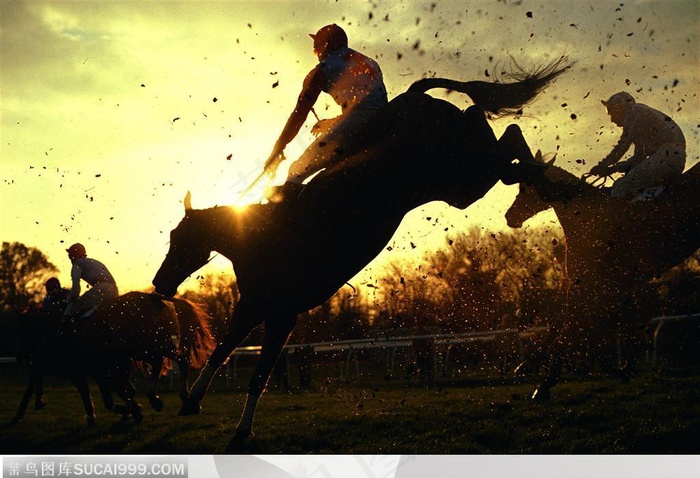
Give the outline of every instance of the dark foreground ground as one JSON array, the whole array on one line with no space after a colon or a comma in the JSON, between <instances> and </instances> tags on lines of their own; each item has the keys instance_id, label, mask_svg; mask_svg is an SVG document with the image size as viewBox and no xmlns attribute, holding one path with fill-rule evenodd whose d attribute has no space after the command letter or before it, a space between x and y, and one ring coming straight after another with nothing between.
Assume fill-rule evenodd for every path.
<instances>
[{"instance_id":1,"label":"dark foreground ground","mask_svg":"<svg viewBox=\"0 0 700 478\"><path fill-rule=\"evenodd\" d=\"M512 379L485 376L457 381L441 381L434 387L425 387L415 380L368 380L358 384L329 379L309 390L271 391L263 397L258 410L255 433L246 450L257 454L569 454L694 454L700 452L700 373L697 369L664 373L649 368L629 384L623 386L614 380L592 377L571 379L556 388L553 400L535 403L527 399L532 390L531 379L516 384ZM179 397L164 383L165 410L159 413L147 408L147 402L141 394L145 417L142 423L123 422L102 408L96 388L92 387L98 413L98 425L87 429L77 391L60 379L48 379L46 389L47 408L37 412L31 407L20 424L8 426L24 389L23 371L0 375L0 454L221 454L232 433L244 400L242 380L226 388L219 382L204 401L205 413L194 417L178 417Z\"/></svg>"}]
</instances>

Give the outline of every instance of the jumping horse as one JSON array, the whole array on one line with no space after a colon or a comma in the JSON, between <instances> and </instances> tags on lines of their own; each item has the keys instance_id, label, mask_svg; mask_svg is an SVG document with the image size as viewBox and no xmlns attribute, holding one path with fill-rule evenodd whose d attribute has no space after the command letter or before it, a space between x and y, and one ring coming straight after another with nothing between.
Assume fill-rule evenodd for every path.
<instances>
[{"instance_id":1,"label":"jumping horse","mask_svg":"<svg viewBox=\"0 0 700 478\"><path fill-rule=\"evenodd\" d=\"M519 185L519 193L505 215L510 227L521 227L524 221L541 211L552 207L566 236L567 311L550 324L551 334L545 360L549 361L549 372L544 381L537 386L533 398L548 398L552 387L558 382L563 363L585 345L594 349L611 348L612 341L622 343L625 362L620 372L623 381L628 380L641 353L644 327L648 318L648 299L654 295L649 281L688 258L700 248L700 202L697 197L700 186L700 163L693 166L677 180L667 185L665 191L653 200L636 202L610 196L608 192L554 165L552 160L542 171Z\"/></svg>"},{"instance_id":2,"label":"jumping horse","mask_svg":"<svg viewBox=\"0 0 700 478\"><path fill-rule=\"evenodd\" d=\"M12 423L18 422L24 415L33 391L38 390L37 403L41 403L41 386L44 375L57 375L69 378L79 391L87 414L88 425L95 425L94 407L87 381L88 375L98 383L106 409L126 417L131 416L138 422L142 419L141 408L135 399L135 390L129 378L134 360L150 369L147 395L151 408L161 412L163 404L156 391L156 383L164 368L166 359L176 362L180 371L180 395L183 400L188 396L188 371L202 366L213 348L214 342L209 329L209 317L198 305L183 299L166 300L153 294L130 292L95 309L90 316L81 318L58 338L56 334L62 311L40 309L24 316L27 329L22 335L26 348L31 351L30 379ZM114 404L112 390L124 401L126 405Z\"/></svg>"},{"instance_id":3,"label":"jumping horse","mask_svg":"<svg viewBox=\"0 0 700 478\"><path fill-rule=\"evenodd\" d=\"M156 293L171 297L183 281L207 262L211 252L216 251L231 260L234 266L240 294L226 336L213 352L181 410L180 415L196 414L216 371L255 327L265 324L265 336L259 361L250 381L243 413L227 451L240 451L251 433L254 411L281 350L295 326L298 314L322 304L384 249L407 212L430 201L443 201L462 210L480 199L500 180L515 182L518 176L531 173L526 162L532 155L517 125L509 125L499 140L486 120L485 111L498 113L505 109L516 110L533 99L549 83L569 68L570 64L564 57L530 74L524 74L512 83L460 82L441 79L422 79L393 100L372 118L360 140L343 148L343 160L318 174L297 198L276 204L253 205L241 210L225 206L196 210L192 208L189 192L185 200L185 217L171 233L169 250L153 281ZM448 88L469 95L476 105L462 111L451 103L428 96L424 91L436 87Z\"/></svg>"}]
</instances>

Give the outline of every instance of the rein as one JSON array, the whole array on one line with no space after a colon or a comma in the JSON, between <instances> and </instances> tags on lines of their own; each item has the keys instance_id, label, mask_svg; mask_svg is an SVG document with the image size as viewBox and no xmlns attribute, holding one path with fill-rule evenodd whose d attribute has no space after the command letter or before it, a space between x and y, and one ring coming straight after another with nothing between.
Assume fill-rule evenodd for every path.
<instances>
[{"instance_id":1,"label":"rein","mask_svg":"<svg viewBox=\"0 0 700 478\"><path fill-rule=\"evenodd\" d=\"M582 180L587 183L596 188L600 189L604 187L608 180L608 179L612 180L612 175L610 174L605 175L596 177L597 178L590 182L587 180L593 176L591 173L586 173L581 176Z\"/></svg>"}]
</instances>

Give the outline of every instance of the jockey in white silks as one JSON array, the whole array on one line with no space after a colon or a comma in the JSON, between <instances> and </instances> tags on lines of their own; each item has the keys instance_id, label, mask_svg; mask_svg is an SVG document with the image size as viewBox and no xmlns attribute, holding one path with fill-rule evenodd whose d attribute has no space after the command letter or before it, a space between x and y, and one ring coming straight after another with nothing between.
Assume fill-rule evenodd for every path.
<instances>
[{"instance_id":1,"label":"jockey in white silks","mask_svg":"<svg viewBox=\"0 0 700 478\"><path fill-rule=\"evenodd\" d=\"M296 104L264 167L268 174L273 175L284 157L283 152L287 144L292 141L299 131L321 92L329 93L341 108L342 114L336 118L328 120L320 120L311 131L318 137L290 167L286 184L299 184L318 171L343 158L342 145L353 140L354 135L358 134L371 117L388 103L386 90L380 68L374 60L348 47L347 35L339 26L333 24L322 27L316 34L310 34L314 42L314 52L320 61L306 76Z\"/></svg>"},{"instance_id":2,"label":"jockey in white silks","mask_svg":"<svg viewBox=\"0 0 700 478\"><path fill-rule=\"evenodd\" d=\"M627 92L620 92L611 96L608 101L602 101L608 111L612 122L623 128L623 133L617 145L602 161L591 169L590 173L597 176L603 176L613 172L621 172L626 174L615 182L611 190L611 196L621 198L630 198L647 189L661 186L678 177L684 172L686 154L686 142L680 127L668 116L646 105L639 103ZM632 157L625 161L620 161L632 144L635 152Z\"/></svg>"},{"instance_id":3,"label":"jockey in white silks","mask_svg":"<svg viewBox=\"0 0 700 478\"><path fill-rule=\"evenodd\" d=\"M63 313L64 318L73 317L80 313L96 308L106 301L118 298L118 290L115 280L105 265L98 261L87 257L85 247L81 244L76 243L67 250L72 266L71 272L72 286L68 300L68 305ZM82 279L92 287L80 297L81 285Z\"/></svg>"}]
</instances>

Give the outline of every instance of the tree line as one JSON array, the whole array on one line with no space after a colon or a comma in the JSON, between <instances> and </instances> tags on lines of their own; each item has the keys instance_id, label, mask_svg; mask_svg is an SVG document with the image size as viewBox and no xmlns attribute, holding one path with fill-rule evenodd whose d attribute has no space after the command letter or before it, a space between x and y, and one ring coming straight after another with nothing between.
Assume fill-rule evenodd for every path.
<instances>
[{"instance_id":1,"label":"tree line","mask_svg":"<svg viewBox=\"0 0 700 478\"><path fill-rule=\"evenodd\" d=\"M374 283L343 287L326 303L300 316L291 342L300 343L355 339L384 334L409 335L424 332L456 333L543 325L565 307L562 289L565 279L565 240L559 229L542 227L493 233L476 228L447 239L444 248L427 253L420 264L411 268L398 261L391 263ZM43 282L59 271L40 250L20 243L4 242L0 254L0 306L5 313L14 308L22 309L40 303L44 293ZM700 250L687 261L656 280L658 294L654 310L649 310L650 315L694 313L700 303ZM223 273L202 275L196 290L188 290L182 295L206 306L214 320L214 333L218 336L224 331L238 297L235 277ZM260 342L260 334L253 334L248 343Z\"/></svg>"}]
</instances>

